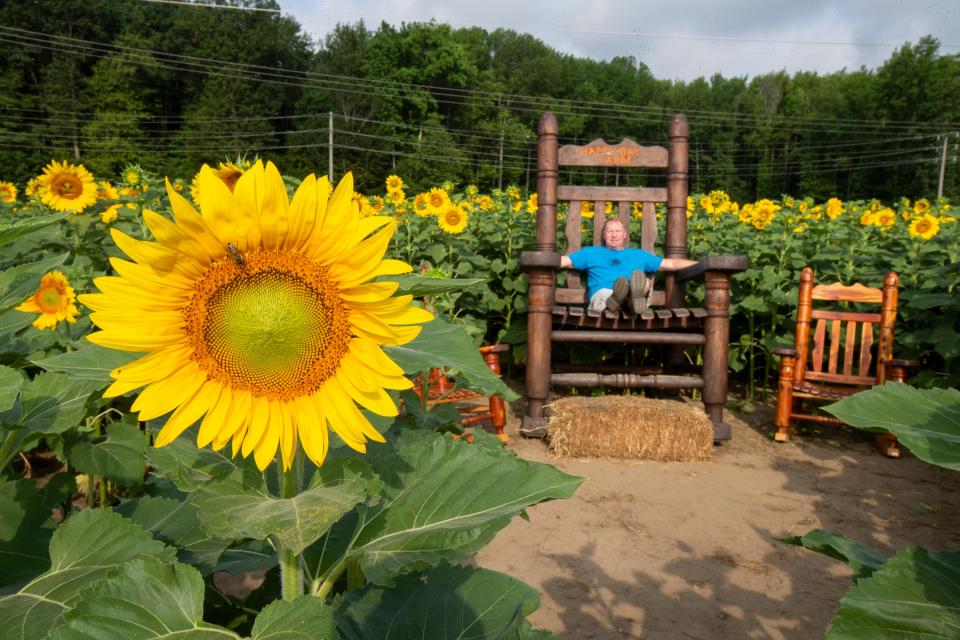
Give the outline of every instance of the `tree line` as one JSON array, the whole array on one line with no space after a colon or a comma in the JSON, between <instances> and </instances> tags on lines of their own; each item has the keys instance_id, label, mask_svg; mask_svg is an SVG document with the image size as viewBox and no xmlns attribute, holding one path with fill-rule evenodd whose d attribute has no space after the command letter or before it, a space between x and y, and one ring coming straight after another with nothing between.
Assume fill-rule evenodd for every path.
<instances>
[{"instance_id":1,"label":"tree line","mask_svg":"<svg viewBox=\"0 0 960 640\"><path fill-rule=\"evenodd\" d=\"M0 179L24 181L52 158L80 160L99 175L114 175L129 162L164 175L190 178L201 164L257 155L275 160L286 174L327 173L332 133L335 176L352 169L362 191L377 192L390 172L399 174L416 190L446 181L488 188L511 184L535 188L536 126L544 109L558 113L562 142L584 143L600 136L613 143L627 135L643 144L666 144L666 123L675 112L685 112L691 128L690 165L692 190L724 189L740 200L791 194L818 198L915 197L936 195L945 138L947 142L946 196L960 192L957 139L960 128L960 54L944 54L931 36L899 47L879 68L827 73L773 71L752 78L717 75L688 82L656 79L642 61L627 56L599 61L562 54L532 36L505 29L456 28L431 22L371 28L362 22L338 25L320 41L314 41L293 18L269 11L228 10L124 0L33 0L0 5ZM233 1L253 9L278 9L274 0ZM621 177L610 173L596 177L609 182Z\"/></svg>"}]
</instances>

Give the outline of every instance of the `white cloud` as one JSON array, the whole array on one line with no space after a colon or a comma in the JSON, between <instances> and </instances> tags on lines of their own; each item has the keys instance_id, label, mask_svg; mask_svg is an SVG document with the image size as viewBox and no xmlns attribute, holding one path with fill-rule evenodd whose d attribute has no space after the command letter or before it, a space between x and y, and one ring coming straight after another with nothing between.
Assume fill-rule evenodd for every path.
<instances>
[{"instance_id":1,"label":"white cloud","mask_svg":"<svg viewBox=\"0 0 960 640\"><path fill-rule=\"evenodd\" d=\"M430 0L356 0L348 5L306 0L279 0L284 12L296 17L306 31L321 39L338 22L354 22L362 16L369 28L376 29L382 20L393 23L436 20L457 26L478 25L491 29L498 26L530 33L558 51L601 60L627 55L647 64L656 78L688 80L721 72L726 77L753 76L773 71L814 71L822 74L878 66L893 53L893 47L870 44L915 42L927 33L954 47L941 49L945 53L960 52L960 5L954 0L939 0L918 3L898 0L805 0L787 3L752 0L734 0L726 2L657 0L642 2L607 0L527 0L484 0L477 2ZM610 32L679 35L764 40L760 42L616 35ZM804 42L856 42L861 46L800 44Z\"/></svg>"}]
</instances>

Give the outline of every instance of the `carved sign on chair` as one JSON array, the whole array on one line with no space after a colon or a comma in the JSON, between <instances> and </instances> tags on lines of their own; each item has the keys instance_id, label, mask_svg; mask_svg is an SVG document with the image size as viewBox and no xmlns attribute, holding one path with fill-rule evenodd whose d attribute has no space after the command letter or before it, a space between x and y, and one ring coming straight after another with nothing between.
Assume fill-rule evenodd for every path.
<instances>
[{"instance_id":1,"label":"carved sign on chair","mask_svg":"<svg viewBox=\"0 0 960 640\"><path fill-rule=\"evenodd\" d=\"M569 272L563 289L556 284L560 255L556 252L558 202L569 202L563 228L570 253L587 244L601 245L606 202L617 202L617 217L628 231L632 207L636 202L642 210L640 247L653 253L658 231L656 203L667 205L663 254L668 258L687 258L686 202L688 191L688 125L683 115L676 115L669 123L670 147L642 146L628 139L614 145L598 139L584 146L559 146L557 117L548 112L541 119L538 131L538 203L535 250L522 253L520 262L529 279L528 343L526 381L527 408L521 432L529 436L544 436L546 424L545 407L552 385L595 387L700 389L707 414L714 423L716 441L730 438L730 428L722 419L727 389L727 357L729 338L729 294L731 274L745 270L749 264L744 256L712 256L680 271L659 273L664 289L653 293L650 310L639 313L584 310L585 296L578 272ZM664 359L650 367L619 368L601 364L584 373L552 362L554 342L619 343L634 345L664 345ZM558 185L560 166L614 167L625 174L629 169L660 170L667 186L584 186ZM703 346L703 367L693 375L683 375L678 366L683 346ZM685 298L685 284L696 277L705 279L706 297L704 307L689 308ZM593 203L595 214L588 236L581 238L584 202Z\"/></svg>"},{"instance_id":2,"label":"carved sign on chair","mask_svg":"<svg viewBox=\"0 0 960 640\"><path fill-rule=\"evenodd\" d=\"M893 359L894 327L897 314L899 276L892 271L885 276L882 289L870 288L858 283L848 286L840 283L814 286L814 271L808 267L801 271L794 348L775 349L773 353L781 357L776 420L776 441L787 441L794 423L801 420L842 425L840 420L828 415L804 413L803 400L835 401L874 385L882 384L886 381L903 382L916 362ZM877 441L884 454L896 458L900 454L896 440L892 434L877 434ZM875 305L872 311L861 310L868 305ZM857 304L861 309L851 309L849 304Z\"/></svg>"}]
</instances>

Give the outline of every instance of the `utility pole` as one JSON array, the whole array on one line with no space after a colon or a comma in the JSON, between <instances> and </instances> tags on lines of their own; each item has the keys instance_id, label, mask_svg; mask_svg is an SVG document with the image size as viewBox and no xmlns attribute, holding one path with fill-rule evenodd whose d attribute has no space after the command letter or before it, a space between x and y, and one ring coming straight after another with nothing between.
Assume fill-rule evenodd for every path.
<instances>
[{"instance_id":1,"label":"utility pole","mask_svg":"<svg viewBox=\"0 0 960 640\"><path fill-rule=\"evenodd\" d=\"M937 197L942 199L944 186L947 158L948 141L949 135L944 133L943 140L943 144L939 177Z\"/></svg>"},{"instance_id":2,"label":"utility pole","mask_svg":"<svg viewBox=\"0 0 960 640\"><path fill-rule=\"evenodd\" d=\"M499 144L499 151L498 174L498 188L502 189L503 158L504 133L501 128L501 134Z\"/></svg>"},{"instance_id":3,"label":"utility pole","mask_svg":"<svg viewBox=\"0 0 960 640\"><path fill-rule=\"evenodd\" d=\"M328 179L332 185L334 181L334 139L333 135L334 131L333 126L333 114L331 110L328 114Z\"/></svg>"}]
</instances>

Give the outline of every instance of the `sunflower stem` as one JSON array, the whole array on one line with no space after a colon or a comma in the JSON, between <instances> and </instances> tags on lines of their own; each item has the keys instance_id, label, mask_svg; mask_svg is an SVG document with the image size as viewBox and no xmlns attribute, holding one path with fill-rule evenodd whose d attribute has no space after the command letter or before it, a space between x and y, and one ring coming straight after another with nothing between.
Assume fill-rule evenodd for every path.
<instances>
[{"instance_id":1,"label":"sunflower stem","mask_svg":"<svg viewBox=\"0 0 960 640\"><path fill-rule=\"evenodd\" d=\"M96 484L96 477L92 474L88 474L87 476L86 497L87 495L87 508L89 509L93 507L95 502Z\"/></svg>"},{"instance_id":2,"label":"sunflower stem","mask_svg":"<svg viewBox=\"0 0 960 640\"><path fill-rule=\"evenodd\" d=\"M277 546L281 577L281 592L283 600L292 600L303 594L303 578L301 568L301 559L299 555L285 546L278 539ZM298 451L295 459L289 470L284 470L282 461L278 456L277 467L280 481L281 497L287 499L295 497L299 492L300 474L302 466L299 462L300 452Z\"/></svg>"}]
</instances>

